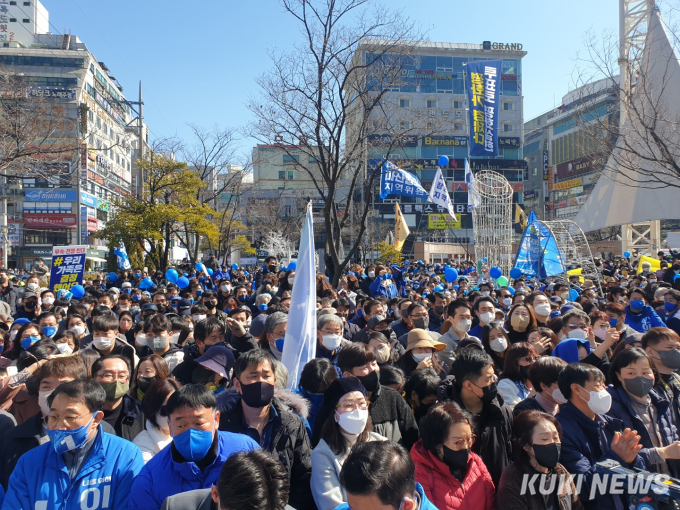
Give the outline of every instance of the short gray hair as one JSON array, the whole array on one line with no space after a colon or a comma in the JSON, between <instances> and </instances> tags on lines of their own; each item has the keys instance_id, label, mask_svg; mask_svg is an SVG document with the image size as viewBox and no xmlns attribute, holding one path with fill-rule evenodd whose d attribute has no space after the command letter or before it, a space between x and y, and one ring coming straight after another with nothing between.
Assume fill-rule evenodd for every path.
<instances>
[{"instance_id":1,"label":"short gray hair","mask_svg":"<svg viewBox=\"0 0 680 510\"><path fill-rule=\"evenodd\" d=\"M275 312L267 317L265 324L265 332L271 334L274 330L279 324L288 322L288 314L281 312Z\"/></svg>"},{"instance_id":2,"label":"short gray hair","mask_svg":"<svg viewBox=\"0 0 680 510\"><path fill-rule=\"evenodd\" d=\"M272 297L271 294L267 293L260 293L256 298L256 303L259 304L265 301L266 298L267 302L269 302L270 301Z\"/></svg>"},{"instance_id":3,"label":"short gray hair","mask_svg":"<svg viewBox=\"0 0 680 510\"><path fill-rule=\"evenodd\" d=\"M317 330L319 330L329 323L334 323L339 324L341 328L345 325L342 320L339 316L331 314L324 314L318 316L317 321Z\"/></svg>"},{"instance_id":4,"label":"short gray hair","mask_svg":"<svg viewBox=\"0 0 680 510\"><path fill-rule=\"evenodd\" d=\"M289 376L289 372L283 363L277 360L272 360L272 368L274 372L276 379L276 386L280 389L286 389Z\"/></svg>"}]
</instances>

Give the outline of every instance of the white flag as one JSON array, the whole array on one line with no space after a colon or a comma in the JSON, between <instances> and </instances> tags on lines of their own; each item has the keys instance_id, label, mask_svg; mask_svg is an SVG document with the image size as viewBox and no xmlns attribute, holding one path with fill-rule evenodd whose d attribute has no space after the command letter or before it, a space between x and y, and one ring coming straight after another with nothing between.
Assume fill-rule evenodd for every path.
<instances>
[{"instance_id":1,"label":"white flag","mask_svg":"<svg viewBox=\"0 0 680 510\"><path fill-rule=\"evenodd\" d=\"M449 195L445 180L442 173L441 168L437 167L436 174L432 184L429 196L431 202L446 209L455 222L456 220L453 205Z\"/></svg>"},{"instance_id":2,"label":"white flag","mask_svg":"<svg viewBox=\"0 0 680 510\"><path fill-rule=\"evenodd\" d=\"M481 197L479 193L473 173L472 174L467 158L465 161L465 180L468 186L468 209L475 209L481 205Z\"/></svg>"},{"instance_id":3,"label":"white flag","mask_svg":"<svg viewBox=\"0 0 680 510\"><path fill-rule=\"evenodd\" d=\"M287 325L281 361L289 371L288 387L289 391L297 388L302 370L306 363L315 358L317 341L316 328L316 270L312 207L311 202L307 207L306 217L301 236L294 282L289 310L289 317Z\"/></svg>"}]
</instances>

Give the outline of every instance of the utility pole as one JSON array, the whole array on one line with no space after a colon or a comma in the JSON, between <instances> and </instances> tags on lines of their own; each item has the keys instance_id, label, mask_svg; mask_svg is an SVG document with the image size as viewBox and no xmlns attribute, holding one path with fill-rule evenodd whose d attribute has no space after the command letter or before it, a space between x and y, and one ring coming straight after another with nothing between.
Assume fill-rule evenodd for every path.
<instances>
[{"instance_id":1,"label":"utility pole","mask_svg":"<svg viewBox=\"0 0 680 510\"><path fill-rule=\"evenodd\" d=\"M138 161L143 160L144 156L144 149L143 116L143 102L142 83L140 79L139 86L139 100L138 104L139 108L139 116L138 120L139 124L138 143L139 156ZM140 196L143 194L143 187L144 177L138 167L137 195Z\"/></svg>"},{"instance_id":2,"label":"utility pole","mask_svg":"<svg viewBox=\"0 0 680 510\"><path fill-rule=\"evenodd\" d=\"M3 177L2 186L2 221L1 230L3 246L2 247L2 266L5 271L8 267L8 252L10 243L9 240L8 223L6 190L8 183L7 177Z\"/></svg>"}]
</instances>

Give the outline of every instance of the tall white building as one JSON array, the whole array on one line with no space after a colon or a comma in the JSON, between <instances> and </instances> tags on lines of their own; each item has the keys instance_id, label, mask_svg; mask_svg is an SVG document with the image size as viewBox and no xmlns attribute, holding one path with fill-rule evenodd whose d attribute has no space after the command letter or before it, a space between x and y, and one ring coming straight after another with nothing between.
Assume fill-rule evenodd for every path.
<instances>
[{"instance_id":1,"label":"tall white building","mask_svg":"<svg viewBox=\"0 0 680 510\"><path fill-rule=\"evenodd\" d=\"M49 32L49 14L45 7L37 0L0 0L0 45L3 47L9 47L10 43L14 43L29 47L33 45L37 34L45 34Z\"/></svg>"}]
</instances>

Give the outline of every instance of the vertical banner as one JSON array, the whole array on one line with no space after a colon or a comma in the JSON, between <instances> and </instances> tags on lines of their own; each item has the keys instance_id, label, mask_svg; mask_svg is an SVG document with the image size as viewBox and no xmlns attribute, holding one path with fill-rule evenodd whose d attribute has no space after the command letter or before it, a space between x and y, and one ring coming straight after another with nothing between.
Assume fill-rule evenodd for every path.
<instances>
[{"instance_id":1,"label":"vertical banner","mask_svg":"<svg viewBox=\"0 0 680 510\"><path fill-rule=\"evenodd\" d=\"M466 88L468 93L470 136L470 156L498 157L498 118L500 87L500 78L502 61L491 61L471 62L467 64Z\"/></svg>"},{"instance_id":2,"label":"vertical banner","mask_svg":"<svg viewBox=\"0 0 680 510\"><path fill-rule=\"evenodd\" d=\"M82 285L84 272L87 245L75 245L73 246L57 246L53 247L52 265L50 279L50 290L57 291L62 289L69 290L75 285Z\"/></svg>"},{"instance_id":3,"label":"vertical banner","mask_svg":"<svg viewBox=\"0 0 680 510\"><path fill-rule=\"evenodd\" d=\"M88 244L89 240L88 237L88 223L87 206L81 206L81 217L80 226L81 244Z\"/></svg>"}]
</instances>

